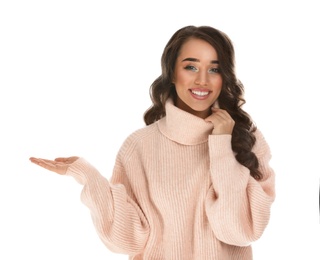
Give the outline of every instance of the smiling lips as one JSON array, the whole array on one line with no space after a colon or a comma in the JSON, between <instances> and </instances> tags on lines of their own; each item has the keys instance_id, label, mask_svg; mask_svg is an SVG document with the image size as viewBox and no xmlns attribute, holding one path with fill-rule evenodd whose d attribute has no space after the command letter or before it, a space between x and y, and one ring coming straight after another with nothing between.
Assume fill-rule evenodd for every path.
<instances>
[{"instance_id":1,"label":"smiling lips","mask_svg":"<svg viewBox=\"0 0 320 260\"><path fill-rule=\"evenodd\" d=\"M210 93L210 91L205 89L190 89L190 92L191 94L195 99L202 100L206 99L209 95Z\"/></svg>"}]
</instances>

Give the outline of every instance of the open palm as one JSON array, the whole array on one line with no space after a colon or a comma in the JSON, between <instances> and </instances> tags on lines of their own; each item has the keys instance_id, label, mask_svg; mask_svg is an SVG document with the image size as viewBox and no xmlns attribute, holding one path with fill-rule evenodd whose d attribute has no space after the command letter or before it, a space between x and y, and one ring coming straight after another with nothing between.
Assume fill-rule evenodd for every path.
<instances>
[{"instance_id":1,"label":"open palm","mask_svg":"<svg viewBox=\"0 0 320 260\"><path fill-rule=\"evenodd\" d=\"M51 160L39 158L31 157L30 160L31 162L36 164L46 169L57 173L63 175L67 172L68 167L80 157L74 156L72 157L62 158L62 157Z\"/></svg>"}]
</instances>

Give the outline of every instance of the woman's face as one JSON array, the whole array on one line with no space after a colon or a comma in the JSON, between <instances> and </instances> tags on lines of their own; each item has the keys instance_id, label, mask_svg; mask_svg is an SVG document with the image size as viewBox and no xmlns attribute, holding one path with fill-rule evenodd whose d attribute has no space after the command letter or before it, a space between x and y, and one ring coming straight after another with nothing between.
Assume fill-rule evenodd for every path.
<instances>
[{"instance_id":1,"label":"woman's face","mask_svg":"<svg viewBox=\"0 0 320 260\"><path fill-rule=\"evenodd\" d=\"M211 114L211 108L213 104L219 96L222 86L222 77L219 71L219 63L216 51L210 44L203 40L194 38L192 38L184 43L177 58L174 71L174 82L177 94L176 106L181 109L200 117L205 118Z\"/></svg>"}]
</instances>

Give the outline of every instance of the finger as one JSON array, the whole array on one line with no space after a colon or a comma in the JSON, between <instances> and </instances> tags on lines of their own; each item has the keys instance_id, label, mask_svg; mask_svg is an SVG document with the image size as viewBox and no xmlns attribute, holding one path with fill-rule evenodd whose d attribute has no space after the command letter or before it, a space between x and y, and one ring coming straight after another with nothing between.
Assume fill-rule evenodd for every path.
<instances>
[{"instance_id":1,"label":"finger","mask_svg":"<svg viewBox=\"0 0 320 260\"><path fill-rule=\"evenodd\" d=\"M218 120L225 121L229 121L231 117L229 115L226 111L220 111L214 115L218 118L220 119Z\"/></svg>"},{"instance_id":2,"label":"finger","mask_svg":"<svg viewBox=\"0 0 320 260\"><path fill-rule=\"evenodd\" d=\"M44 160L39 162L39 166L40 166L48 170L55 172L59 174L65 174L66 172L66 165L63 163L61 163L53 161L44 161Z\"/></svg>"},{"instance_id":3,"label":"finger","mask_svg":"<svg viewBox=\"0 0 320 260\"><path fill-rule=\"evenodd\" d=\"M51 165L56 165L57 162L53 160L45 159L41 158L37 158L41 161L39 162L43 162L47 163Z\"/></svg>"},{"instance_id":4,"label":"finger","mask_svg":"<svg viewBox=\"0 0 320 260\"><path fill-rule=\"evenodd\" d=\"M225 120L229 120L232 119L232 118L229 113L225 110L221 109L213 109L213 111L212 111L214 115L221 118Z\"/></svg>"},{"instance_id":5,"label":"finger","mask_svg":"<svg viewBox=\"0 0 320 260\"><path fill-rule=\"evenodd\" d=\"M79 157L75 156L71 156L73 157L59 157L54 160L57 162L63 162L67 164L71 164L76 161Z\"/></svg>"},{"instance_id":6,"label":"finger","mask_svg":"<svg viewBox=\"0 0 320 260\"><path fill-rule=\"evenodd\" d=\"M31 162L36 164L41 167L51 171L55 172L59 174L65 174L66 170L65 164L50 160L46 159L36 158L32 157L31 159L30 157Z\"/></svg>"},{"instance_id":7,"label":"finger","mask_svg":"<svg viewBox=\"0 0 320 260\"><path fill-rule=\"evenodd\" d=\"M49 162L54 162L51 160L49 160L41 158L30 157L30 161L37 164L40 162L46 161Z\"/></svg>"},{"instance_id":8,"label":"finger","mask_svg":"<svg viewBox=\"0 0 320 260\"><path fill-rule=\"evenodd\" d=\"M207 121L205 122L209 122L215 124L213 125L218 124L220 124L218 123L222 120L220 116L216 114L213 114L203 120Z\"/></svg>"},{"instance_id":9,"label":"finger","mask_svg":"<svg viewBox=\"0 0 320 260\"><path fill-rule=\"evenodd\" d=\"M42 167L47 169L51 169L54 168L54 162L49 160L37 158L33 158L35 159L30 160L34 163Z\"/></svg>"},{"instance_id":10,"label":"finger","mask_svg":"<svg viewBox=\"0 0 320 260\"><path fill-rule=\"evenodd\" d=\"M70 158L64 157L57 157L59 158L55 158L54 161L59 162L68 162L66 161Z\"/></svg>"},{"instance_id":11,"label":"finger","mask_svg":"<svg viewBox=\"0 0 320 260\"><path fill-rule=\"evenodd\" d=\"M213 112L210 116L205 119L207 121L212 121L210 122L216 121L220 121L224 119L225 118L221 111L220 110L219 108L217 111L213 111Z\"/></svg>"},{"instance_id":12,"label":"finger","mask_svg":"<svg viewBox=\"0 0 320 260\"><path fill-rule=\"evenodd\" d=\"M211 115L209 116L203 120L206 122L213 123L213 115Z\"/></svg>"}]
</instances>

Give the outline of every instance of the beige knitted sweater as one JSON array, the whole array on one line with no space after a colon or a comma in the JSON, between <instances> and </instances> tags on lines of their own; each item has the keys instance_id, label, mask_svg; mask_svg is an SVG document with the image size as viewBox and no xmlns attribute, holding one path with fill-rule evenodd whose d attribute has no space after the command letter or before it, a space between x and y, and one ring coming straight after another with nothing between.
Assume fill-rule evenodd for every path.
<instances>
[{"instance_id":1,"label":"beige knitted sweater","mask_svg":"<svg viewBox=\"0 0 320 260\"><path fill-rule=\"evenodd\" d=\"M92 166L81 157L68 169L67 174L72 176L84 185L81 197L83 202L90 210L94 224L101 239L111 251L129 255L129 259L166 260L243 260L252 259L252 252L250 244L261 236L269 221L270 208L275 196L274 189L274 174L268 163L271 157L268 145L260 132L256 131L257 140L254 151L259 159L261 170L264 176L263 180L257 181L250 176L248 169L237 162L231 147L231 135L211 135L212 124L177 108L169 100L166 105L167 116L154 123L131 134L123 144L118 154L110 183Z\"/></svg>"}]
</instances>

